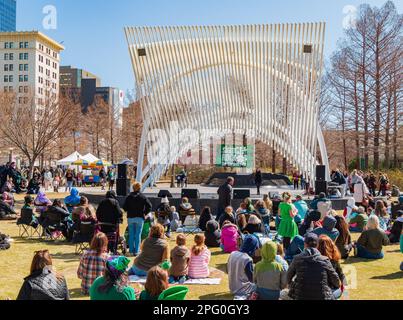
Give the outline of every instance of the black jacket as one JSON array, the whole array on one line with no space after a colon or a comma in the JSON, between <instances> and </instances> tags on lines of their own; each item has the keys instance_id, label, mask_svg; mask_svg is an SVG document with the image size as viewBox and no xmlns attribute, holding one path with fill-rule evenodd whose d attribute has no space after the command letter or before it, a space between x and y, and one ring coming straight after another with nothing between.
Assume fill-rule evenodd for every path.
<instances>
[{"instance_id":1,"label":"black jacket","mask_svg":"<svg viewBox=\"0 0 403 320\"><path fill-rule=\"evenodd\" d=\"M256 186L257 185L261 185L263 181L262 174L261 172L256 172L254 178Z\"/></svg>"},{"instance_id":2,"label":"black jacket","mask_svg":"<svg viewBox=\"0 0 403 320\"><path fill-rule=\"evenodd\" d=\"M107 198L103 200L102 200L99 205L96 211L96 216L98 221L102 223L114 224L115 225L119 224L123 222L123 215L118 200L111 198Z\"/></svg>"},{"instance_id":3,"label":"black jacket","mask_svg":"<svg viewBox=\"0 0 403 320\"><path fill-rule=\"evenodd\" d=\"M206 223L206 230L204 234L205 236L205 243L207 247L220 247L221 241L221 231L220 231L218 222L214 220L212 220Z\"/></svg>"},{"instance_id":4,"label":"black jacket","mask_svg":"<svg viewBox=\"0 0 403 320\"><path fill-rule=\"evenodd\" d=\"M287 273L287 281L290 286L290 290L289 294L292 299L297 300L333 300L332 288L340 288L340 280L338 275L329 259L321 255L317 249L310 248L305 250L302 254L295 256L291 264Z\"/></svg>"},{"instance_id":5,"label":"black jacket","mask_svg":"<svg viewBox=\"0 0 403 320\"><path fill-rule=\"evenodd\" d=\"M17 300L69 300L69 294L66 281L64 278L58 279L55 274L48 269L49 268L44 268L42 272L38 272L26 277L18 295Z\"/></svg>"},{"instance_id":6,"label":"black jacket","mask_svg":"<svg viewBox=\"0 0 403 320\"><path fill-rule=\"evenodd\" d=\"M214 220L214 218L211 213L206 212L202 212L202 214L200 216L199 223L199 227L202 231L206 231L206 225L208 221Z\"/></svg>"},{"instance_id":7,"label":"black jacket","mask_svg":"<svg viewBox=\"0 0 403 320\"><path fill-rule=\"evenodd\" d=\"M229 221L233 224L237 224L236 223L235 219L233 215L229 215L229 214L225 212L226 213L222 214L219 220L220 229L221 227L222 229L224 222L228 220Z\"/></svg>"},{"instance_id":8,"label":"black jacket","mask_svg":"<svg viewBox=\"0 0 403 320\"><path fill-rule=\"evenodd\" d=\"M227 207L231 205L232 191L233 190L231 185L230 184L226 182L226 183L220 186L217 192L219 196L219 201L218 205L221 209L225 209Z\"/></svg>"},{"instance_id":9,"label":"black jacket","mask_svg":"<svg viewBox=\"0 0 403 320\"><path fill-rule=\"evenodd\" d=\"M151 203L147 198L146 196L139 192L133 192L126 198L124 203L123 208L127 213L127 217L130 218L134 218L139 217L143 218L150 212L152 208L152 204Z\"/></svg>"}]
</instances>

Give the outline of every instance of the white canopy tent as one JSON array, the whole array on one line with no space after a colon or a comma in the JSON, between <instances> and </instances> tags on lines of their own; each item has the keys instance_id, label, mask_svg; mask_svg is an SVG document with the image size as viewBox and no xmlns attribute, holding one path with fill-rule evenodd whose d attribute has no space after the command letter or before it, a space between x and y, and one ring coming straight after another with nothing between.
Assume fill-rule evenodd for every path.
<instances>
[{"instance_id":1,"label":"white canopy tent","mask_svg":"<svg viewBox=\"0 0 403 320\"><path fill-rule=\"evenodd\" d=\"M82 159L89 162L89 163L93 163L99 160L101 160L93 155L94 154L89 153L87 154L83 156L82 156L81 160Z\"/></svg>"},{"instance_id":2,"label":"white canopy tent","mask_svg":"<svg viewBox=\"0 0 403 320\"><path fill-rule=\"evenodd\" d=\"M82 159L82 157L76 150L74 153L63 159L57 161L57 165L62 165L67 166L71 165L71 163L80 159Z\"/></svg>"}]
</instances>

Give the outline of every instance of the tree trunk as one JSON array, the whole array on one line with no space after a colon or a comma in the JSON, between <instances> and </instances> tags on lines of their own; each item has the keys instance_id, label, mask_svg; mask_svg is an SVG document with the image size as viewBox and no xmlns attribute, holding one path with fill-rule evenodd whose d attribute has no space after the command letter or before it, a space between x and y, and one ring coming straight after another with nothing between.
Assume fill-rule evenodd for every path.
<instances>
[{"instance_id":1,"label":"tree trunk","mask_svg":"<svg viewBox=\"0 0 403 320\"><path fill-rule=\"evenodd\" d=\"M360 169L360 144L359 125L359 107L358 102L357 83L357 78L356 76L354 83L354 97L355 117L355 135L356 155L356 160L357 158L356 165L356 169Z\"/></svg>"},{"instance_id":2,"label":"tree trunk","mask_svg":"<svg viewBox=\"0 0 403 320\"><path fill-rule=\"evenodd\" d=\"M375 62L376 66L375 77L375 112L374 135L374 150L373 154L374 158L374 170L379 170L380 164L380 153L379 149L380 145L380 136L381 114L381 85L380 74L381 70L380 61L380 52L378 40L377 39L375 54Z\"/></svg>"}]
</instances>

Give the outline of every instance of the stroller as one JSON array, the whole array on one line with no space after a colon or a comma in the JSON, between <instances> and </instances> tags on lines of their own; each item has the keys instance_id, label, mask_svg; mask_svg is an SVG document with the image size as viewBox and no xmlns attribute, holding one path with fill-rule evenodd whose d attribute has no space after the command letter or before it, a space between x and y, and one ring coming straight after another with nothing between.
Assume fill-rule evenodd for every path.
<instances>
[{"instance_id":1,"label":"stroller","mask_svg":"<svg viewBox=\"0 0 403 320\"><path fill-rule=\"evenodd\" d=\"M125 255L127 251L127 245L125 237L121 237L120 235L120 231L119 224L103 223L99 222L98 227L99 231L105 233L108 239L108 251L112 253L113 255L117 255L119 250L121 251L122 255Z\"/></svg>"}]
</instances>

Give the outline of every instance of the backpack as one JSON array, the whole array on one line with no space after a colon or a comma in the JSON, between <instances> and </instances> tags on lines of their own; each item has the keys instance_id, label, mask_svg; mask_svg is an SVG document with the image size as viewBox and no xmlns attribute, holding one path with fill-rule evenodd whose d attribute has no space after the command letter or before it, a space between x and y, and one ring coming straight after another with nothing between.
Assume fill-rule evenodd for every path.
<instances>
[{"instance_id":1,"label":"backpack","mask_svg":"<svg viewBox=\"0 0 403 320\"><path fill-rule=\"evenodd\" d=\"M10 238L6 235L0 233L0 250L6 250L10 248L11 247L10 242Z\"/></svg>"}]
</instances>

